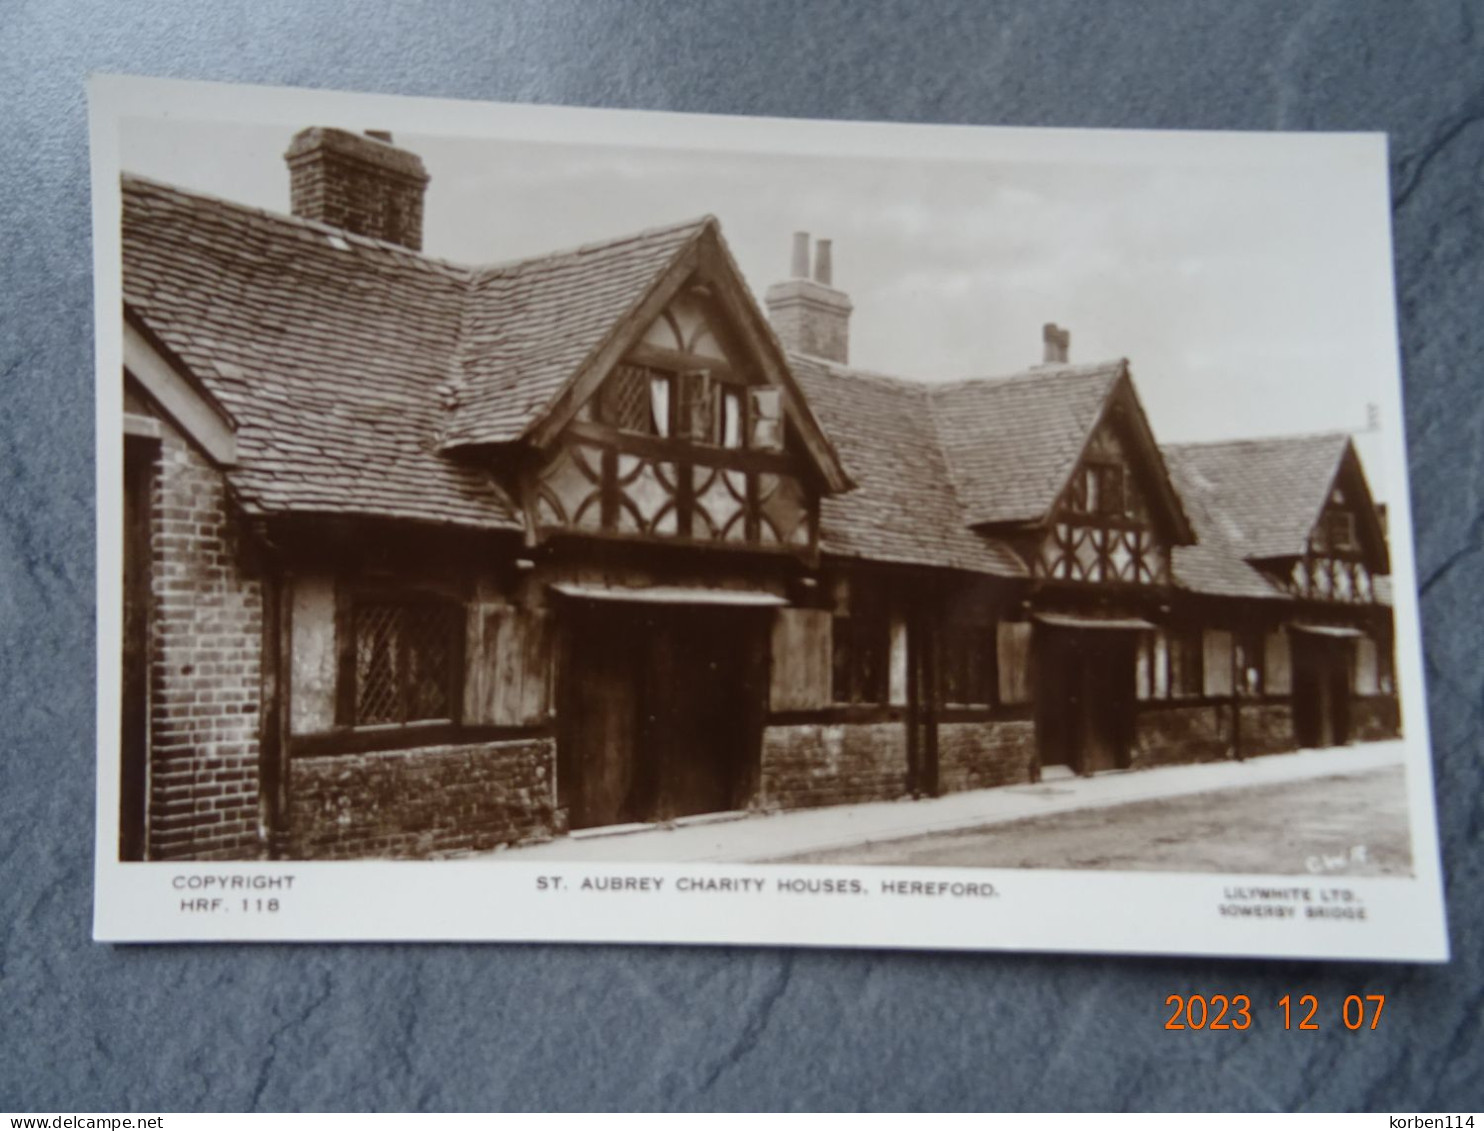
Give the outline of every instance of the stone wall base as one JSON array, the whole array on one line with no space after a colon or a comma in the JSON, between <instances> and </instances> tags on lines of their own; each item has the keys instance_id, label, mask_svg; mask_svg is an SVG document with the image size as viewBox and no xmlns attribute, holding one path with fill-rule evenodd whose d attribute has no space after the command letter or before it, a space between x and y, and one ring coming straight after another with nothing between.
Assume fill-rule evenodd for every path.
<instances>
[{"instance_id":1,"label":"stone wall base","mask_svg":"<svg viewBox=\"0 0 1484 1131\"><path fill-rule=\"evenodd\" d=\"M297 859L372 858L421 858L487 851L505 845L548 838L557 830L554 801L555 743L549 737L508 742L296 758L291 762L288 855Z\"/></svg>"},{"instance_id":2,"label":"stone wall base","mask_svg":"<svg viewBox=\"0 0 1484 1131\"><path fill-rule=\"evenodd\" d=\"M764 732L758 803L765 808L791 809L897 799L905 795L907 767L905 726L899 722L768 726Z\"/></svg>"},{"instance_id":3,"label":"stone wall base","mask_svg":"<svg viewBox=\"0 0 1484 1131\"><path fill-rule=\"evenodd\" d=\"M976 722L941 723L938 730L939 784L941 793L960 792L1032 781L1038 757L1034 722L1017 720Z\"/></svg>"}]
</instances>

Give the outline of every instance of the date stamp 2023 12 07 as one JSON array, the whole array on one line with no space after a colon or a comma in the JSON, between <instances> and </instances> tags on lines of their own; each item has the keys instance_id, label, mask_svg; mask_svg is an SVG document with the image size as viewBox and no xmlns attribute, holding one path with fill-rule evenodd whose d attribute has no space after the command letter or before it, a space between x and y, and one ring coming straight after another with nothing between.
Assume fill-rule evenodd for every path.
<instances>
[{"instance_id":1,"label":"date stamp 2023 12 07","mask_svg":"<svg viewBox=\"0 0 1484 1131\"><path fill-rule=\"evenodd\" d=\"M1254 1022L1253 1006L1250 996L1245 994L1180 995L1171 993L1164 1004L1172 1010L1163 1027L1168 1030L1215 1030L1244 1031L1252 1027ZM1324 1018L1331 1017L1314 994L1285 994L1274 1003L1285 1030L1317 1031L1324 1027ZM1340 1007L1339 1019L1345 1029L1352 1031L1379 1029L1386 999L1384 994L1346 994Z\"/></svg>"}]
</instances>

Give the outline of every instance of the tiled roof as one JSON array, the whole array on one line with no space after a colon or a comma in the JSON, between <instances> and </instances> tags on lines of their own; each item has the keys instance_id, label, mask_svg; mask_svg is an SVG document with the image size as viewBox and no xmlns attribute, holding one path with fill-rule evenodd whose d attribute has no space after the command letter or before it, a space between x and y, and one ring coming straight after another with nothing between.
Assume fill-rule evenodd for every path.
<instances>
[{"instance_id":1,"label":"tiled roof","mask_svg":"<svg viewBox=\"0 0 1484 1131\"><path fill-rule=\"evenodd\" d=\"M973 525L1040 521L1067 482L1116 381L1127 369L1122 360L1098 365L1046 367L1004 379L976 380L931 388L931 412L966 519Z\"/></svg>"},{"instance_id":2,"label":"tiled roof","mask_svg":"<svg viewBox=\"0 0 1484 1131\"><path fill-rule=\"evenodd\" d=\"M1210 541L1202 541L1194 545L1173 547L1172 564L1175 582L1178 587L1209 595L1251 598L1284 598L1284 594L1255 567L1246 562L1227 547Z\"/></svg>"},{"instance_id":3,"label":"tiled roof","mask_svg":"<svg viewBox=\"0 0 1484 1131\"><path fill-rule=\"evenodd\" d=\"M637 303L684 246L715 222L708 218L525 261L470 269L305 220L253 209L127 175L123 179L124 300L238 418L240 464L230 475L246 505L257 510L371 514L507 528L520 526L517 509L486 473L438 450L470 442L514 441Z\"/></svg>"},{"instance_id":4,"label":"tiled roof","mask_svg":"<svg viewBox=\"0 0 1484 1131\"><path fill-rule=\"evenodd\" d=\"M650 230L618 240L473 272L458 373L451 396L452 414L442 443L446 448L465 443L498 443L516 440L642 300L657 279L682 250L716 222L708 217L678 225Z\"/></svg>"},{"instance_id":5,"label":"tiled roof","mask_svg":"<svg viewBox=\"0 0 1484 1131\"><path fill-rule=\"evenodd\" d=\"M491 528L520 529L519 511L490 476L450 451L461 444L517 440L691 244L716 225L711 217L522 262L472 270L312 222L233 204L127 175L123 179L124 301L237 421L238 464L228 472L245 505L260 512L338 513L412 518ZM1127 364L1043 367L1014 377L934 385L874 375L801 355L789 355L790 369L858 488L822 503L822 550L833 555L1023 577L1026 567L1005 542L969 529L980 524L1033 522L1045 517ZM1175 550L1176 579L1201 592L1268 598L1278 593L1245 559L1301 552L1348 441L1338 435L1162 448L1199 542Z\"/></svg>"},{"instance_id":6,"label":"tiled roof","mask_svg":"<svg viewBox=\"0 0 1484 1131\"><path fill-rule=\"evenodd\" d=\"M1343 432L1214 443L1165 446L1162 450L1202 542L1220 542L1242 558L1259 559L1303 555L1309 535L1319 517L1350 440Z\"/></svg>"},{"instance_id":7,"label":"tiled roof","mask_svg":"<svg viewBox=\"0 0 1484 1131\"><path fill-rule=\"evenodd\" d=\"M469 272L400 248L316 224L189 193L133 176L123 177L123 284L125 301L236 417L239 464L229 475L246 507L263 512L291 511L405 517L487 527L519 527L517 511L486 473L439 455L434 445L445 417L441 391L452 373L469 283Z\"/></svg>"},{"instance_id":8,"label":"tiled roof","mask_svg":"<svg viewBox=\"0 0 1484 1131\"><path fill-rule=\"evenodd\" d=\"M790 365L804 393L857 485L856 490L822 500L821 548L826 553L855 558L943 566L1012 577L1026 576L1021 560L1004 543L969 531L939 445L929 404L931 386L855 371L805 355L789 354Z\"/></svg>"}]
</instances>

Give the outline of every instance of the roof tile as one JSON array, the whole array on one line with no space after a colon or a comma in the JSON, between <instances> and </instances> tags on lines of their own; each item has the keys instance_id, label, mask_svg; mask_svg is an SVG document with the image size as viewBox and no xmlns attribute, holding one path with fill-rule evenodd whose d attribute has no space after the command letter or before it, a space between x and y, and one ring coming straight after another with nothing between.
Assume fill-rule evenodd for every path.
<instances>
[{"instance_id":1,"label":"roof tile","mask_svg":"<svg viewBox=\"0 0 1484 1131\"><path fill-rule=\"evenodd\" d=\"M1067 482L1117 379L1127 370L1122 360L1094 365L1045 367L1002 379L974 380L932 387L930 397L932 417L967 519L973 525L1029 522L1042 520Z\"/></svg>"},{"instance_id":2,"label":"roof tile","mask_svg":"<svg viewBox=\"0 0 1484 1131\"><path fill-rule=\"evenodd\" d=\"M1191 517L1201 538L1220 539L1242 558L1259 559L1302 555L1351 439L1343 432L1200 444L1171 445L1162 447L1177 487L1192 511Z\"/></svg>"},{"instance_id":3,"label":"roof tile","mask_svg":"<svg viewBox=\"0 0 1484 1131\"><path fill-rule=\"evenodd\" d=\"M876 560L942 566L1011 577L1026 576L1025 566L1007 544L969 530L939 446L929 402L928 385L863 373L804 355L789 354L790 367L857 486L855 490L822 500L821 547L828 554Z\"/></svg>"}]
</instances>

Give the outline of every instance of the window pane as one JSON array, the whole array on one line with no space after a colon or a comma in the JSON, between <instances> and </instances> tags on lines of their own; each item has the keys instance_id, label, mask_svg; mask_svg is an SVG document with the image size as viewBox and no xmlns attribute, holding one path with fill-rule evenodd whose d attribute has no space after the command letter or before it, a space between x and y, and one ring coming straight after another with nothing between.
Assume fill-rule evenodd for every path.
<instances>
[{"instance_id":1,"label":"window pane","mask_svg":"<svg viewBox=\"0 0 1484 1131\"><path fill-rule=\"evenodd\" d=\"M442 605L428 604L407 607L405 611L407 650L407 721L451 718L451 681L453 673L453 626L450 609Z\"/></svg>"},{"instance_id":2,"label":"window pane","mask_svg":"<svg viewBox=\"0 0 1484 1131\"><path fill-rule=\"evenodd\" d=\"M664 437L669 435L671 383L668 377L663 375L652 375L649 384L651 417L649 430L653 435Z\"/></svg>"},{"instance_id":3,"label":"window pane","mask_svg":"<svg viewBox=\"0 0 1484 1131\"><path fill-rule=\"evenodd\" d=\"M611 375L602 387L599 399L599 417L604 424L627 431L652 434L654 430L650 402L651 371L635 366L619 366Z\"/></svg>"},{"instance_id":4,"label":"window pane","mask_svg":"<svg viewBox=\"0 0 1484 1131\"><path fill-rule=\"evenodd\" d=\"M851 644L851 620L845 617L835 617L832 626L832 701L838 703L847 703L852 701L851 659L853 650Z\"/></svg>"},{"instance_id":5,"label":"window pane","mask_svg":"<svg viewBox=\"0 0 1484 1131\"><path fill-rule=\"evenodd\" d=\"M857 701L865 703L881 703L887 699L887 688L889 645L889 629L885 618L857 618L857 674L856 687Z\"/></svg>"},{"instance_id":6,"label":"window pane","mask_svg":"<svg viewBox=\"0 0 1484 1131\"><path fill-rule=\"evenodd\" d=\"M457 605L432 602L359 602L353 611L355 703L354 725L366 726L454 718L458 650L462 645L463 612Z\"/></svg>"},{"instance_id":7,"label":"window pane","mask_svg":"<svg viewBox=\"0 0 1484 1131\"><path fill-rule=\"evenodd\" d=\"M356 707L354 720L359 726L401 722L399 661L402 630L402 610L396 605L371 604L358 606L354 613Z\"/></svg>"},{"instance_id":8,"label":"window pane","mask_svg":"<svg viewBox=\"0 0 1484 1131\"><path fill-rule=\"evenodd\" d=\"M726 389L722 399L721 444L727 448L736 449L742 446L743 431L742 416L742 401L740 392L733 389Z\"/></svg>"},{"instance_id":9,"label":"window pane","mask_svg":"<svg viewBox=\"0 0 1484 1131\"><path fill-rule=\"evenodd\" d=\"M1101 472L1101 484L1100 499L1103 514L1123 516L1125 508L1123 468L1115 466L1103 468Z\"/></svg>"},{"instance_id":10,"label":"window pane","mask_svg":"<svg viewBox=\"0 0 1484 1131\"><path fill-rule=\"evenodd\" d=\"M781 450L783 441L781 411L781 392L775 388L753 388L751 392L753 415L753 433L751 446L760 450Z\"/></svg>"}]
</instances>

